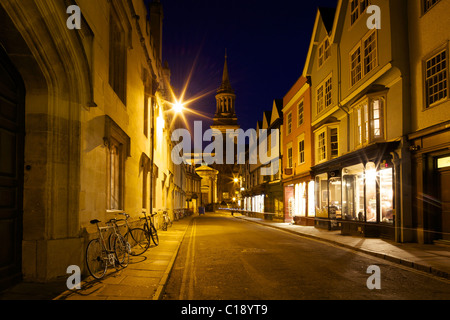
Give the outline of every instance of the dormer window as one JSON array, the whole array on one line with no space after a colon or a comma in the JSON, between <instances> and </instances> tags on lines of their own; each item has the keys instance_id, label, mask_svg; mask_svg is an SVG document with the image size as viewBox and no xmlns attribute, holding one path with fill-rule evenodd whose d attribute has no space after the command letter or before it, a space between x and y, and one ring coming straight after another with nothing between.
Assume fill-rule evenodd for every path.
<instances>
[{"instance_id":1,"label":"dormer window","mask_svg":"<svg viewBox=\"0 0 450 320\"><path fill-rule=\"evenodd\" d=\"M328 59L331 55L331 43L329 37L326 37L319 47L318 62L318 66L321 67Z\"/></svg>"}]
</instances>

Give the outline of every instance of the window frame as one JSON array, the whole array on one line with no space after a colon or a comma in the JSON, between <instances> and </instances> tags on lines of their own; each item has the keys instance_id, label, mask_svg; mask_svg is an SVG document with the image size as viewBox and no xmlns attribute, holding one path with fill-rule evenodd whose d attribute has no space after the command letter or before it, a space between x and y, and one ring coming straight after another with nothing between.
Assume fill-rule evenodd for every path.
<instances>
[{"instance_id":1,"label":"window frame","mask_svg":"<svg viewBox=\"0 0 450 320\"><path fill-rule=\"evenodd\" d=\"M363 72L364 76L372 72L378 65L378 36L377 29L372 29L374 30L369 31L363 38L361 42L362 46L362 52L364 57L362 60ZM367 59L365 42L373 35L374 36L374 40L373 41L375 44L374 48L375 56L374 62L371 62L372 67L368 72L367 70L366 59Z\"/></svg>"},{"instance_id":2,"label":"window frame","mask_svg":"<svg viewBox=\"0 0 450 320\"><path fill-rule=\"evenodd\" d=\"M315 142L315 159L317 159L316 163L320 163L328 161L334 159L338 158L340 154L340 147L339 138L340 134L339 123L332 123L325 125L314 132ZM338 147L334 150L337 150L337 153L334 157L332 154L332 150L331 131L336 129L336 136L337 138L335 143ZM323 138L320 137L323 135Z\"/></svg>"},{"instance_id":3,"label":"window frame","mask_svg":"<svg viewBox=\"0 0 450 320\"><path fill-rule=\"evenodd\" d=\"M326 110L331 106L333 105L333 80L332 73L330 73L316 88L316 115L320 114ZM329 87L327 87L327 82L331 83ZM320 98L319 97L319 91L321 91ZM329 95L329 99L327 99L327 95ZM328 91L326 90L329 89ZM328 103L326 102L329 101Z\"/></svg>"},{"instance_id":4,"label":"window frame","mask_svg":"<svg viewBox=\"0 0 450 320\"><path fill-rule=\"evenodd\" d=\"M297 113L298 111L297 118L297 127L299 127L304 124L304 99L303 99L298 103L297 108ZM301 111L300 109L301 106Z\"/></svg>"},{"instance_id":5,"label":"window frame","mask_svg":"<svg viewBox=\"0 0 450 320\"><path fill-rule=\"evenodd\" d=\"M291 134L292 132L292 121L293 123L292 116L292 111L290 111L286 116L286 134L287 136Z\"/></svg>"},{"instance_id":6,"label":"window frame","mask_svg":"<svg viewBox=\"0 0 450 320\"><path fill-rule=\"evenodd\" d=\"M328 37L327 35L323 41L322 39L322 41L318 47L318 68L321 68L325 63L331 56L331 43L329 35ZM328 46L325 45L328 43Z\"/></svg>"},{"instance_id":7,"label":"window frame","mask_svg":"<svg viewBox=\"0 0 450 320\"><path fill-rule=\"evenodd\" d=\"M354 87L359 83L369 74L373 72L379 65L379 59L378 34L377 29L373 29L366 33L364 37L357 43L349 53L349 66L350 70L349 74L350 80L350 88ZM375 60L371 63L372 67L371 70L367 72L367 68L366 61L367 57L366 54L365 41L373 35L374 33L375 51L374 49L375 55ZM356 81L354 81L353 72L355 68L353 68L353 63L354 59L352 58L353 54L359 49L360 54L359 63L358 65L360 69L360 78Z\"/></svg>"},{"instance_id":8,"label":"window frame","mask_svg":"<svg viewBox=\"0 0 450 320\"><path fill-rule=\"evenodd\" d=\"M450 69L448 64L449 62L449 56L448 41L445 44L434 50L429 54L423 58L422 65L423 89L423 111L431 109L437 106L450 100L450 85L449 87ZM429 77L427 77L427 62L445 51L446 57L446 73L445 71L447 90L445 98L438 100L430 104L429 102L428 89L428 85L427 80L428 82Z\"/></svg>"},{"instance_id":9,"label":"window frame","mask_svg":"<svg viewBox=\"0 0 450 320\"><path fill-rule=\"evenodd\" d=\"M107 205L108 210L124 210L125 184L125 163L127 158L131 156L130 149L130 139L126 133L108 116L105 116L105 132L104 143L107 155ZM117 185L114 190L118 189L117 194L118 202L117 206L113 206L113 200L112 202L113 193L112 186L115 182L117 177ZM117 171L113 171L113 165L112 156L114 150L117 150L117 159L118 163L115 167Z\"/></svg>"},{"instance_id":10,"label":"window frame","mask_svg":"<svg viewBox=\"0 0 450 320\"><path fill-rule=\"evenodd\" d=\"M109 69L108 82L110 86L122 103L126 106L127 102L127 68L129 40L129 29L123 20L119 10L115 4L111 4L109 16L109 59L108 57ZM118 43L114 40L118 39Z\"/></svg>"},{"instance_id":11,"label":"window frame","mask_svg":"<svg viewBox=\"0 0 450 320\"><path fill-rule=\"evenodd\" d=\"M286 145L286 168L293 168L293 144L294 143L290 142Z\"/></svg>"},{"instance_id":12,"label":"window frame","mask_svg":"<svg viewBox=\"0 0 450 320\"><path fill-rule=\"evenodd\" d=\"M302 164L306 163L305 143L305 134L301 134L298 138L297 147L298 145L298 153L297 151L298 157L298 165L302 165ZM302 147L301 149L301 145L303 143Z\"/></svg>"},{"instance_id":13,"label":"window frame","mask_svg":"<svg viewBox=\"0 0 450 320\"><path fill-rule=\"evenodd\" d=\"M350 20L350 25L352 26L357 22L367 9L369 6L370 5L369 0L349 0ZM355 11L357 11L357 15L355 19L353 21L353 15ZM353 1L357 1L355 2L357 3L354 9L352 9ZM365 5L364 10L361 5L363 2Z\"/></svg>"},{"instance_id":14,"label":"window frame","mask_svg":"<svg viewBox=\"0 0 450 320\"><path fill-rule=\"evenodd\" d=\"M386 93L377 93L364 96L364 97L351 106L351 111L353 115L354 133L354 145L356 149L362 148L373 143L384 141L386 136ZM373 104L376 100L380 101L379 108L379 115L378 119L375 119L374 114L374 108ZM374 133L375 127L375 120L378 120L380 125L380 134L376 137Z\"/></svg>"}]
</instances>

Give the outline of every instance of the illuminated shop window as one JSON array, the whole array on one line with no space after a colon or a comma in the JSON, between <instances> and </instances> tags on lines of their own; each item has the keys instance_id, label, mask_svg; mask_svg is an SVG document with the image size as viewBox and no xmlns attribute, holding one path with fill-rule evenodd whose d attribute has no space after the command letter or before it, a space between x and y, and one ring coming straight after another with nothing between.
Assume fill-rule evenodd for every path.
<instances>
[{"instance_id":1,"label":"illuminated shop window","mask_svg":"<svg viewBox=\"0 0 450 320\"><path fill-rule=\"evenodd\" d=\"M315 185L314 183L315 191L315 195L316 217L328 218L328 177L327 173L326 173L315 176Z\"/></svg>"},{"instance_id":2,"label":"illuminated shop window","mask_svg":"<svg viewBox=\"0 0 450 320\"><path fill-rule=\"evenodd\" d=\"M346 220L357 220L364 221L364 166L361 164L359 164L354 166L348 167L343 169L342 186L342 218Z\"/></svg>"},{"instance_id":3,"label":"illuminated shop window","mask_svg":"<svg viewBox=\"0 0 450 320\"><path fill-rule=\"evenodd\" d=\"M364 169L363 163L342 169L342 218L345 220L353 220L370 222L375 223L375 222L392 223L393 221L394 198L393 185L393 168L384 168L378 171L374 163L369 162Z\"/></svg>"},{"instance_id":4,"label":"illuminated shop window","mask_svg":"<svg viewBox=\"0 0 450 320\"><path fill-rule=\"evenodd\" d=\"M377 171L373 163L369 162L366 166L365 175L366 199L365 197L366 205L366 222L377 222Z\"/></svg>"},{"instance_id":5,"label":"illuminated shop window","mask_svg":"<svg viewBox=\"0 0 450 320\"><path fill-rule=\"evenodd\" d=\"M439 158L437 161L437 168L439 169L447 167L450 167L450 156L442 158Z\"/></svg>"},{"instance_id":6,"label":"illuminated shop window","mask_svg":"<svg viewBox=\"0 0 450 320\"><path fill-rule=\"evenodd\" d=\"M386 222L393 223L393 199L394 201L393 192L393 168L387 168L379 171L380 181L380 193L381 213L381 217L380 222Z\"/></svg>"}]
</instances>

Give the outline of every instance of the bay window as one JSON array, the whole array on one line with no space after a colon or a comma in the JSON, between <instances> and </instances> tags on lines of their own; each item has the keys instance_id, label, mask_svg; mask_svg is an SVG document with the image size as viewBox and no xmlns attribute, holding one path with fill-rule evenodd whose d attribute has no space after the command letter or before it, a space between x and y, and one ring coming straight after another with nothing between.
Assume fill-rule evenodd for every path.
<instances>
[{"instance_id":1,"label":"bay window","mask_svg":"<svg viewBox=\"0 0 450 320\"><path fill-rule=\"evenodd\" d=\"M384 140L384 112L385 96L368 96L353 106L353 114L355 125L355 146L358 147L364 146L371 143Z\"/></svg>"},{"instance_id":2,"label":"bay window","mask_svg":"<svg viewBox=\"0 0 450 320\"><path fill-rule=\"evenodd\" d=\"M336 158L339 156L339 133L337 124L332 124L323 127L315 132L316 154L316 158L318 163Z\"/></svg>"}]
</instances>

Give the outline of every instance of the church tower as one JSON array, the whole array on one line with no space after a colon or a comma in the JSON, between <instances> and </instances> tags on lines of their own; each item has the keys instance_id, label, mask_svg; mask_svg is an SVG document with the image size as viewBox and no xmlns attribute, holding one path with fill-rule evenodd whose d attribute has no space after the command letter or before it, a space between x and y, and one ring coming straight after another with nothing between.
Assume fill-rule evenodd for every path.
<instances>
[{"instance_id":1,"label":"church tower","mask_svg":"<svg viewBox=\"0 0 450 320\"><path fill-rule=\"evenodd\" d=\"M226 53L221 86L217 89L216 100L216 112L213 119L213 124L211 125L211 129L217 129L221 131L223 138L223 164L214 163L211 167L218 171L217 182L217 202L221 204L221 205L228 204L236 205L236 193L239 189L240 184L234 181L237 176L238 178L239 167L236 163L237 151L236 139L233 139L234 143L234 163L226 163L227 156L226 153L227 152L226 143L227 137L232 137L225 134L228 129L236 130L240 128L238 124L235 109L235 102L236 96L231 86L229 77L227 61L227 57Z\"/></svg>"},{"instance_id":2,"label":"church tower","mask_svg":"<svg viewBox=\"0 0 450 320\"><path fill-rule=\"evenodd\" d=\"M216 99L216 111L211 128L220 130L223 133L225 133L227 129L231 129L235 130L241 128L238 124L235 109L235 102L236 96L232 88L230 83L228 70L227 59L227 55L225 55L225 60L223 74L222 78L222 82L219 88L215 97Z\"/></svg>"}]
</instances>

